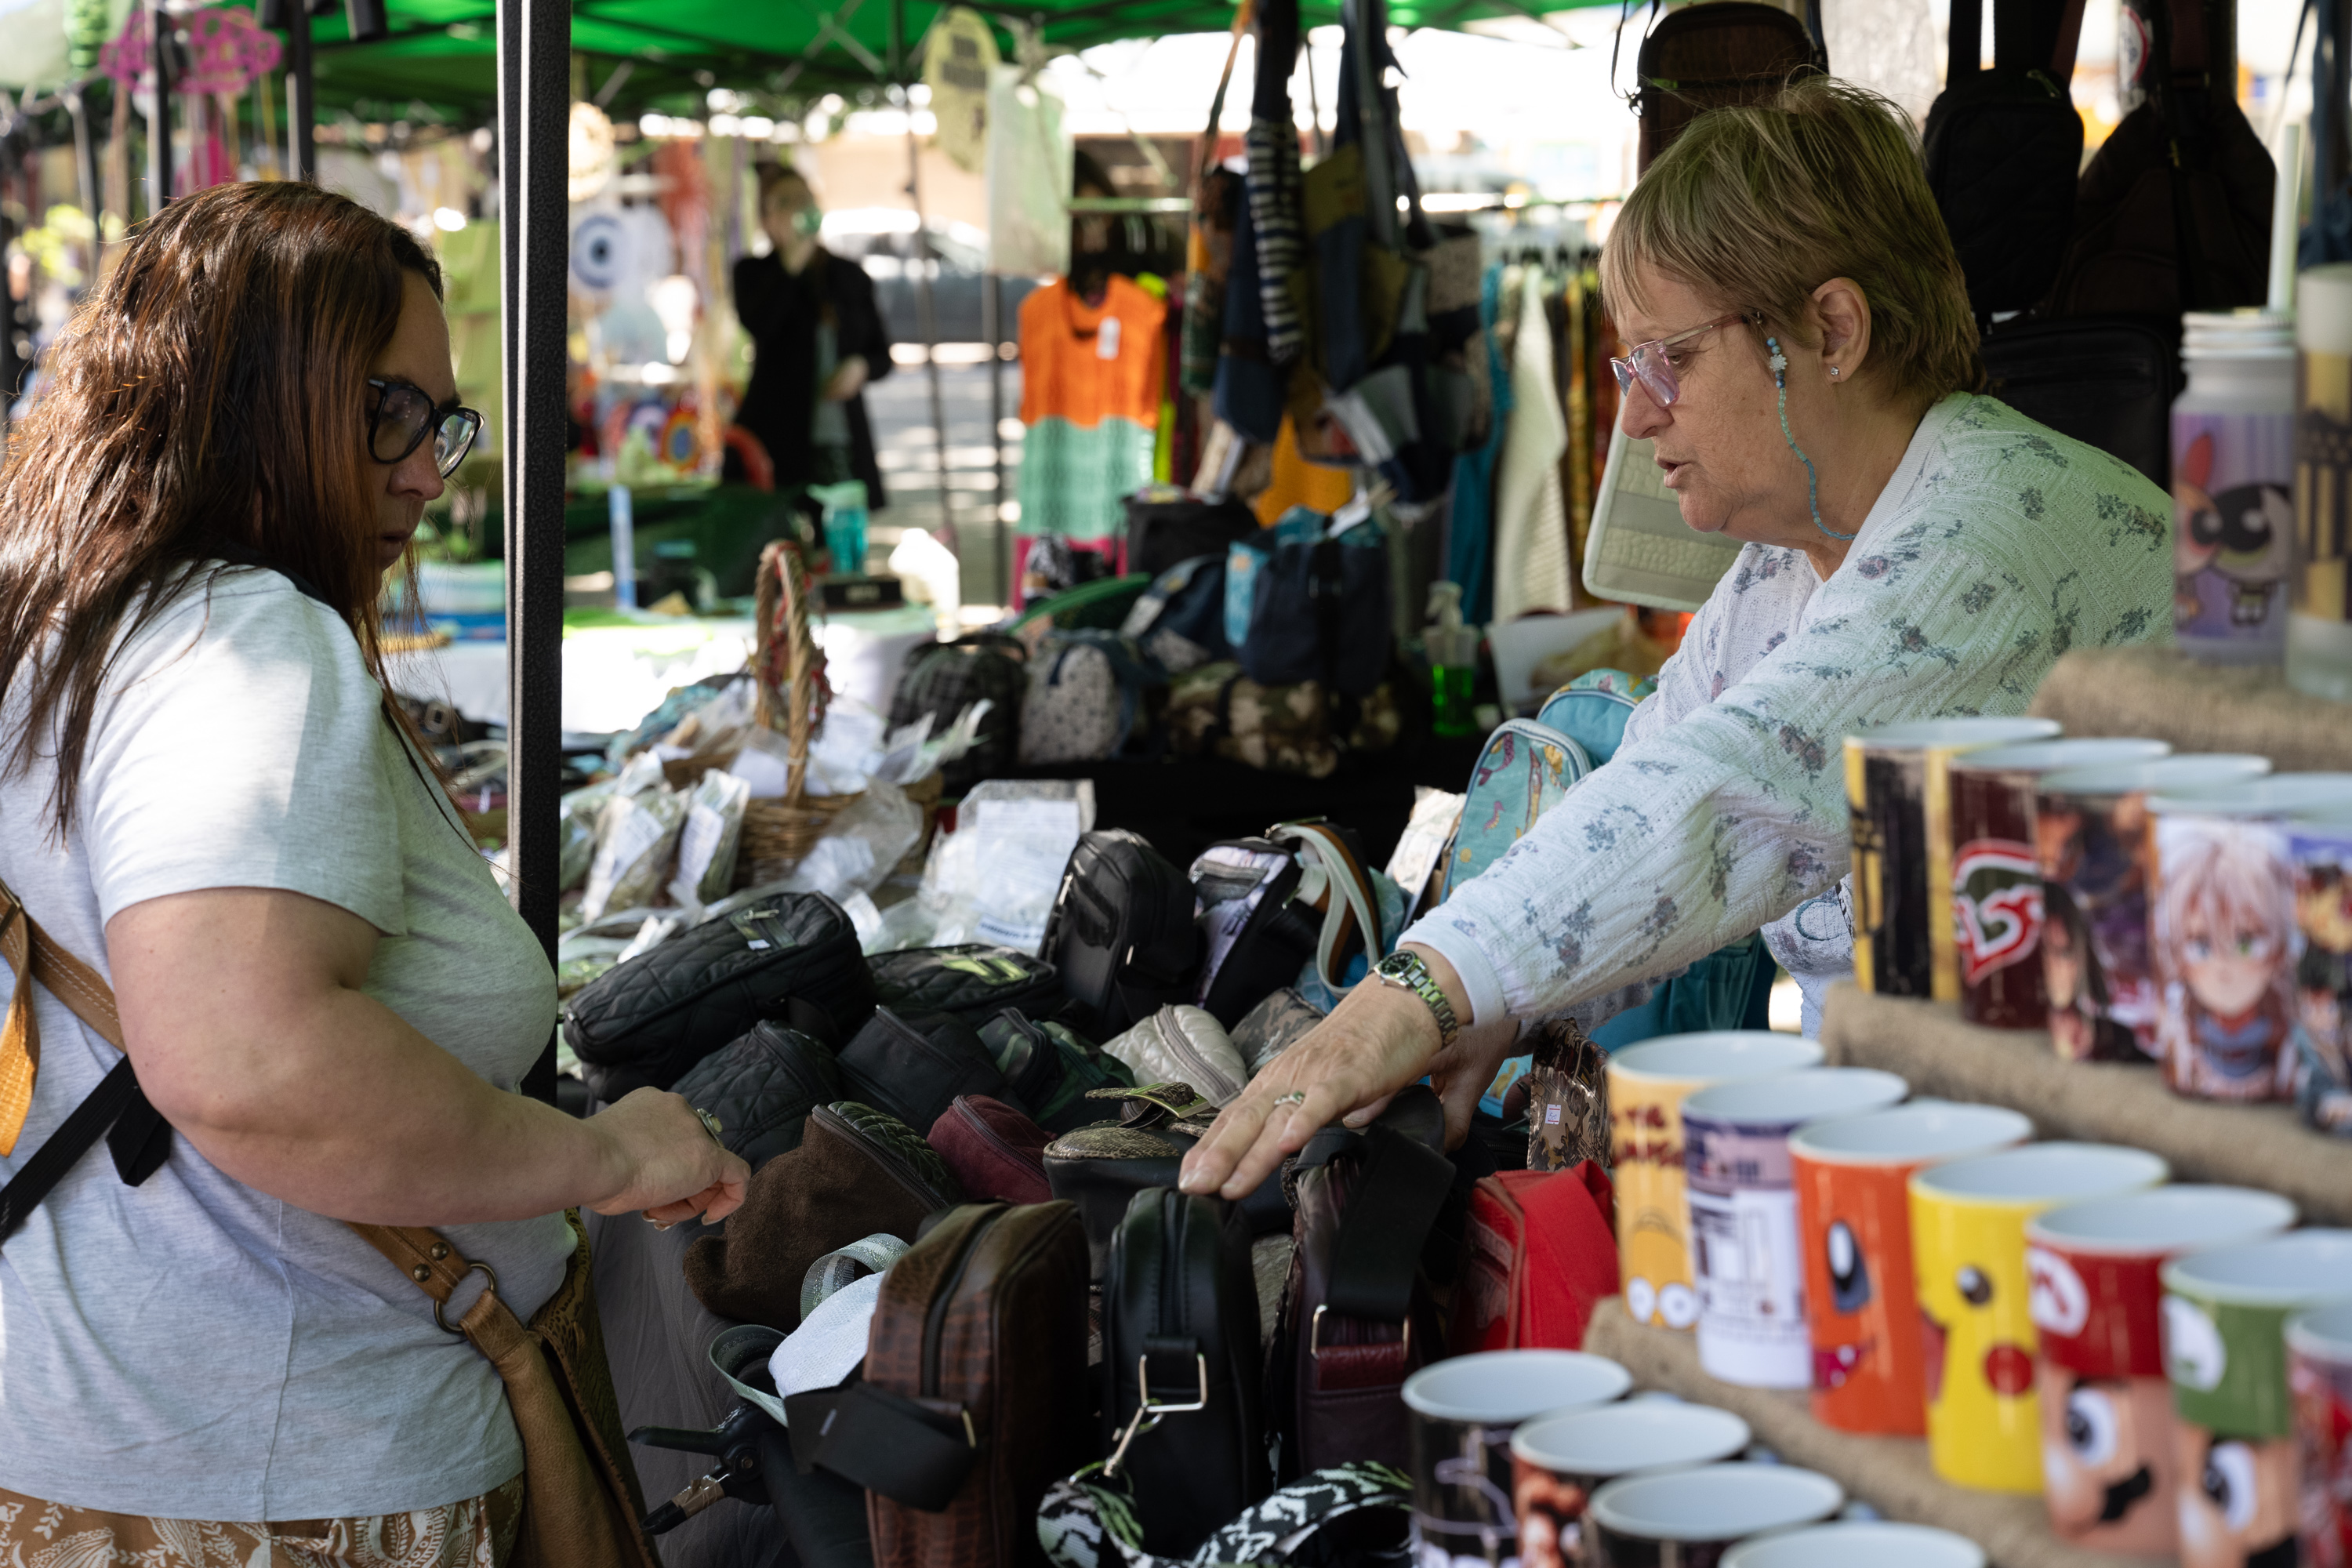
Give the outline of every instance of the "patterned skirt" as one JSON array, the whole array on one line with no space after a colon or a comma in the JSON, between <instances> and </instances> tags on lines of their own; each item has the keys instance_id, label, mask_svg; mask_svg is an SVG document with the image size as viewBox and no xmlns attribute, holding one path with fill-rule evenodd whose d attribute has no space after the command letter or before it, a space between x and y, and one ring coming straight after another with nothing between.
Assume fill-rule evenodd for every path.
<instances>
[{"instance_id":1,"label":"patterned skirt","mask_svg":"<svg viewBox=\"0 0 2352 1568\"><path fill-rule=\"evenodd\" d=\"M396 1514L263 1522L196 1521L116 1514L47 1502L0 1489L0 1568L245 1568L264 1563L269 1568L503 1568L510 1558L521 1520L525 1479L520 1473L490 1492L447 1505Z\"/></svg>"}]
</instances>

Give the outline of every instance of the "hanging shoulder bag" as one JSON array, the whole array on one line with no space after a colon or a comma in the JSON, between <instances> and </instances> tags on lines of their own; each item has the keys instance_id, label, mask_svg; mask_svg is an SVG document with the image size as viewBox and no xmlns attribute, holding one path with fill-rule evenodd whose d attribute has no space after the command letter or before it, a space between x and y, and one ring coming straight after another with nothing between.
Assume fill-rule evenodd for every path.
<instances>
[{"instance_id":1,"label":"hanging shoulder bag","mask_svg":"<svg viewBox=\"0 0 2352 1568\"><path fill-rule=\"evenodd\" d=\"M512 1560L518 1568L659 1568L659 1559L636 1522L646 1511L625 1441L592 1286L589 1248L575 1215L570 1216L577 1244L561 1288L526 1326L503 1301L489 1266L468 1260L431 1228L354 1225L351 1227L432 1299L437 1325L469 1341L498 1370L525 1451L524 1520ZM171 1149L171 1129L145 1100L127 1053L0 1191L0 1245L103 1134L125 1184L139 1185L163 1165ZM112 992L100 974L46 934L4 883L0 885L0 952L15 974L0 1048L0 1061L38 1062L38 1041L29 987L36 979L118 1052L125 1048ZM488 1283L454 1325L442 1311L469 1273L479 1271Z\"/></svg>"}]
</instances>

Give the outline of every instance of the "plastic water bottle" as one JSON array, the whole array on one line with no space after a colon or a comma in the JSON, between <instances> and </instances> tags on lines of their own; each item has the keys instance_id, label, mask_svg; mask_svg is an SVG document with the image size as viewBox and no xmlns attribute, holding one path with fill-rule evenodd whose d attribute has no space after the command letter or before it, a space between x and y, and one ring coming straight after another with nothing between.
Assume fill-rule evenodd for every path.
<instances>
[{"instance_id":1,"label":"plastic water bottle","mask_svg":"<svg viewBox=\"0 0 2352 1568\"><path fill-rule=\"evenodd\" d=\"M1472 710L1475 668L1476 632L1464 626L1461 612L1462 586L1448 580L1431 584L1428 605L1429 623L1423 633L1424 650L1432 667L1433 692L1433 731L1440 737L1454 738L1475 733L1478 728Z\"/></svg>"},{"instance_id":2,"label":"plastic water bottle","mask_svg":"<svg viewBox=\"0 0 2352 1568\"><path fill-rule=\"evenodd\" d=\"M2352 703L2352 265L2338 263L2303 271L2297 291L2298 403L2294 500L2300 558L2288 626L2285 659L2288 682L2304 693Z\"/></svg>"}]
</instances>

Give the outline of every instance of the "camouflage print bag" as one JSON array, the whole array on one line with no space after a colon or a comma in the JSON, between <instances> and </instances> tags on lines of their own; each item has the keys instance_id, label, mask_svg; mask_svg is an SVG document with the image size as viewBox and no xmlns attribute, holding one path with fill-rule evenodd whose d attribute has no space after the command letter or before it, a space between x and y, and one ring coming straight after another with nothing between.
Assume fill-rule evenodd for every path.
<instances>
[{"instance_id":1,"label":"camouflage print bag","mask_svg":"<svg viewBox=\"0 0 2352 1568\"><path fill-rule=\"evenodd\" d=\"M1172 750L1181 754L1205 754L1232 759L1260 769L1326 777L1337 768L1341 748L1333 736L1328 704L1318 681L1267 688L1247 679L1234 662L1218 660L1175 678L1163 718Z\"/></svg>"}]
</instances>

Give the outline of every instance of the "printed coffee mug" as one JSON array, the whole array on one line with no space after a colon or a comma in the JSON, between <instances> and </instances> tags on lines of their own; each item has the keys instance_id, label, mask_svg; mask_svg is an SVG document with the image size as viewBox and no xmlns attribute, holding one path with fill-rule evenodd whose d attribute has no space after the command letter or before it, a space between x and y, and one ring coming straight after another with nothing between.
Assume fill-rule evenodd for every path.
<instances>
[{"instance_id":1,"label":"printed coffee mug","mask_svg":"<svg viewBox=\"0 0 2352 1568\"><path fill-rule=\"evenodd\" d=\"M2178 1258L2163 1265L2162 1336L2177 1414L2179 1547L2182 1568L2245 1568L2252 1563L2292 1562L2302 1481L2284 1330L2287 1320L2311 1309L2352 1301L2352 1229L2309 1229Z\"/></svg>"},{"instance_id":2,"label":"printed coffee mug","mask_svg":"<svg viewBox=\"0 0 2352 1568\"><path fill-rule=\"evenodd\" d=\"M2300 815L2288 823L2288 848L2294 873L2297 921L2304 949L2296 969L2297 1003L2302 1028L2300 1102L2305 1121L2316 1130L2336 1136L2352 1136L2352 802L2336 810Z\"/></svg>"},{"instance_id":3,"label":"printed coffee mug","mask_svg":"<svg viewBox=\"0 0 2352 1568\"><path fill-rule=\"evenodd\" d=\"M1523 1568L1573 1568L1588 1560L1582 1547L1582 1521L1590 1498L1602 1484L1622 1476L1696 1468L1731 1458L1748 1447L1751 1434L1746 1422L1728 1411L1664 1397L1644 1397L1583 1412L1528 1421L1511 1438L1514 1507L1519 1522L1519 1552Z\"/></svg>"},{"instance_id":4,"label":"printed coffee mug","mask_svg":"<svg viewBox=\"0 0 2352 1568\"><path fill-rule=\"evenodd\" d=\"M2153 881L2146 802L2149 792L2241 782L2268 773L2268 760L2251 754L2199 754L2046 774L2037 782L2033 828L2043 889L2042 963L2048 1026L2055 1051L2063 1058L2147 1063L2156 1055L2159 996L2147 946L2148 892Z\"/></svg>"},{"instance_id":5,"label":"printed coffee mug","mask_svg":"<svg viewBox=\"0 0 2352 1568\"><path fill-rule=\"evenodd\" d=\"M1959 994L1957 950L1948 905L1951 877L1948 769L1952 757L1967 752L2055 737L2060 728L2056 721L2026 718L1970 718L1902 723L1847 736L1843 743L1850 815L1856 983L1871 993L1958 1001Z\"/></svg>"},{"instance_id":6,"label":"printed coffee mug","mask_svg":"<svg viewBox=\"0 0 2352 1568\"><path fill-rule=\"evenodd\" d=\"M2298 1068L2296 971L2302 943L2285 818L2300 810L2340 805L2352 796L2352 773L2288 773L2231 785L2165 793L2149 800L2156 865L2147 935L2160 991L2158 1048L2168 1087L2189 1098L2239 1101L2292 1099Z\"/></svg>"},{"instance_id":7,"label":"printed coffee mug","mask_svg":"<svg viewBox=\"0 0 2352 1568\"><path fill-rule=\"evenodd\" d=\"M2352 1568L2352 1488L2345 1484L2352 1475L2352 1307L2333 1307L2291 1319L2286 1328L2290 1385L2299 1439L2301 1484L2300 1543L2304 1568Z\"/></svg>"},{"instance_id":8,"label":"printed coffee mug","mask_svg":"<svg viewBox=\"0 0 2352 1568\"><path fill-rule=\"evenodd\" d=\"M2294 1205L2277 1194L2240 1186L2177 1185L2050 1209L2026 1224L2030 1311L2041 1339L2037 1376L2046 1505L2058 1535L2088 1550L2169 1556L2177 1547L2176 1460L2172 1396L2160 1344L2161 1265L2182 1252L2284 1232L2295 1222Z\"/></svg>"},{"instance_id":9,"label":"printed coffee mug","mask_svg":"<svg viewBox=\"0 0 2352 1568\"><path fill-rule=\"evenodd\" d=\"M1751 1540L1733 1548L1723 1559L1723 1568L1986 1568L1986 1552L1968 1537L1933 1527L1881 1521L1846 1521L1806 1527Z\"/></svg>"},{"instance_id":10,"label":"printed coffee mug","mask_svg":"<svg viewBox=\"0 0 2352 1568\"><path fill-rule=\"evenodd\" d=\"M1521 1423L1539 1415L1606 1405L1624 1394L1633 1380L1622 1365L1602 1357L1565 1350L1528 1349L1489 1352L1456 1357L1425 1367L1407 1379L1401 1393L1409 1414L1413 1498L1411 1529L1414 1563L1420 1568L1447 1568L1455 1564L1496 1568L1521 1556L1512 1498L1511 1437Z\"/></svg>"},{"instance_id":11,"label":"printed coffee mug","mask_svg":"<svg viewBox=\"0 0 2352 1568\"><path fill-rule=\"evenodd\" d=\"M1783 1465L1719 1464L1689 1470L1620 1478L1594 1492L1589 1509L1590 1531L1598 1548L1594 1560L1604 1568L1717 1568L1731 1547L1749 1538L1824 1520L1843 1506L1845 1495L1836 1480L1816 1472Z\"/></svg>"},{"instance_id":12,"label":"printed coffee mug","mask_svg":"<svg viewBox=\"0 0 2352 1568\"><path fill-rule=\"evenodd\" d=\"M1916 1282L1923 1324L1928 1453L1935 1473L1955 1484L1991 1490L2034 1494L2042 1489L2040 1417L2033 1384L2037 1334L2031 1314L2024 1226L2031 1216L2059 1205L2152 1187L2165 1181L2169 1169L2159 1156L2124 1146L2053 1142L1927 1167L1909 1178Z\"/></svg>"},{"instance_id":13,"label":"printed coffee mug","mask_svg":"<svg viewBox=\"0 0 2352 1568\"><path fill-rule=\"evenodd\" d=\"M1985 1153L2023 1143L2033 1135L2030 1118L2006 1108L1927 1100L1864 1115L1813 1123L1790 1135L1790 1145L1806 1275L1806 1310L1811 1355L1813 1415L1825 1425L1848 1432L1925 1436L1925 1358L1915 1281L1907 1183L1913 1173L1937 1162Z\"/></svg>"},{"instance_id":14,"label":"printed coffee mug","mask_svg":"<svg viewBox=\"0 0 2352 1568\"><path fill-rule=\"evenodd\" d=\"M1817 1042L1766 1031L1720 1031L1665 1037L1616 1052L1609 1060L1608 1078L1621 1287L1626 1310L1636 1323L1687 1329L1696 1325L1699 1308L1690 1275L1682 1104L1690 1094L1715 1083L1818 1066L1823 1055Z\"/></svg>"},{"instance_id":15,"label":"printed coffee mug","mask_svg":"<svg viewBox=\"0 0 2352 1568\"><path fill-rule=\"evenodd\" d=\"M1811 1347L1806 1321L1805 1274L1790 1149L1790 1133L1807 1122L1885 1109L1906 1097L1909 1086L1896 1074L1859 1068L1819 1068L1715 1086L1694 1093L1683 1105L1692 1266L1699 1301L1697 1347L1704 1370L1726 1382L1755 1387L1807 1388L1811 1383Z\"/></svg>"},{"instance_id":16,"label":"printed coffee mug","mask_svg":"<svg viewBox=\"0 0 2352 1568\"><path fill-rule=\"evenodd\" d=\"M2168 754L2171 746L2159 739L2086 738L2037 742L1973 752L1954 759L1949 767L1951 901L1963 1018L1986 1026L2038 1030L2046 1027L2047 1005L2039 947L2043 922L2042 893L2033 825L2033 785L2050 772L2153 760Z\"/></svg>"}]
</instances>

